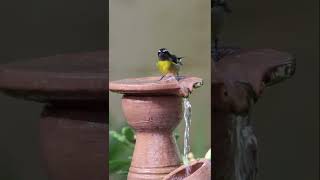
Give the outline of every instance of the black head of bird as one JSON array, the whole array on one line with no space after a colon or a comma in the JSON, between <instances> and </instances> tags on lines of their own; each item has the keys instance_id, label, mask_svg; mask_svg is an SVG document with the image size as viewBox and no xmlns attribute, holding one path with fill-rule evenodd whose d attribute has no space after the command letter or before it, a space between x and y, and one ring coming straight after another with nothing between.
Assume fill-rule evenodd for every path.
<instances>
[{"instance_id":1,"label":"black head of bird","mask_svg":"<svg viewBox=\"0 0 320 180\"><path fill-rule=\"evenodd\" d=\"M159 60L169 60L171 55L169 51L165 48L161 48L160 50L159 48L157 55L158 53Z\"/></svg>"},{"instance_id":2,"label":"black head of bird","mask_svg":"<svg viewBox=\"0 0 320 180\"><path fill-rule=\"evenodd\" d=\"M160 50L159 48L158 55L160 61L161 61L165 60L163 61L170 61L176 64L184 65L183 64L181 60L182 59L185 57L178 57L175 55L171 53L165 48L161 48Z\"/></svg>"}]
</instances>

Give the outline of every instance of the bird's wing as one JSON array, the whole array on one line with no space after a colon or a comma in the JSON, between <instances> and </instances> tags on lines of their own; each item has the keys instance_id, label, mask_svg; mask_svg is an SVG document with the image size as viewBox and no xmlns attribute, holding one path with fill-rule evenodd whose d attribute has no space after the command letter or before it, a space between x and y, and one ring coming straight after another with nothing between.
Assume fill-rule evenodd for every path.
<instances>
[{"instance_id":1,"label":"bird's wing","mask_svg":"<svg viewBox=\"0 0 320 180\"><path fill-rule=\"evenodd\" d=\"M182 65L181 59L185 57L178 57L174 55L171 55L170 58L170 60L176 64L178 64Z\"/></svg>"},{"instance_id":2,"label":"bird's wing","mask_svg":"<svg viewBox=\"0 0 320 180\"><path fill-rule=\"evenodd\" d=\"M178 60L176 56L175 55L171 55L170 58L170 59L173 63L178 64Z\"/></svg>"}]
</instances>

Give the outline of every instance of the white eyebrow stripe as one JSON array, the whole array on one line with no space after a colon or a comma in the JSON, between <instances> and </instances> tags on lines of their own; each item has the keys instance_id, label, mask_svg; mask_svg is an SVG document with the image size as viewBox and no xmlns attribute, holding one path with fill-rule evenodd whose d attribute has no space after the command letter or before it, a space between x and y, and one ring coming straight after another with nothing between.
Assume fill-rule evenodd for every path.
<instances>
[{"instance_id":1,"label":"white eyebrow stripe","mask_svg":"<svg viewBox=\"0 0 320 180\"><path fill-rule=\"evenodd\" d=\"M160 50L159 48L158 53L163 52L169 52L167 49L163 48L161 49Z\"/></svg>"}]
</instances>

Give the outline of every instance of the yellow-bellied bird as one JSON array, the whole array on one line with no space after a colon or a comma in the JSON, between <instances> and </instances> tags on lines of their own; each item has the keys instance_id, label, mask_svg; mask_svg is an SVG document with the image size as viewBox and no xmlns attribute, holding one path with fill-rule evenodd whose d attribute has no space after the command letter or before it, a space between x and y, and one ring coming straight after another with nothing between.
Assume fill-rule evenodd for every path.
<instances>
[{"instance_id":1,"label":"yellow-bellied bird","mask_svg":"<svg viewBox=\"0 0 320 180\"><path fill-rule=\"evenodd\" d=\"M180 67L183 65L181 61L181 59L184 57L178 57L175 55L171 53L165 48L160 48L157 54L158 56L157 67L162 76L160 79L161 81L167 74L171 74L174 75L176 79L178 78L179 74Z\"/></svg>"}]
</instances>

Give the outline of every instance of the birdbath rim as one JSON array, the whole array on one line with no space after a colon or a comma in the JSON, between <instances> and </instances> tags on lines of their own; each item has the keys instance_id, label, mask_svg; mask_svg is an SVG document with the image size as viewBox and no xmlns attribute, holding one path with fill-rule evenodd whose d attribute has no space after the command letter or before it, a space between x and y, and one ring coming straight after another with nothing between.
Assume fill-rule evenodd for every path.
<instances>
[{"instance_id":1,"label":"birdbath rim","mask_svg":"<svg viewBox=\"0 0 320 180\"><path fill-rule=\"evenodd\" d=\"M109 90L116 93L130 95L176 95L180 96L185 97L189 96L195 88L201 87L203 84L203 80L200 78L192 76L181 76L179 80L172 79L168 80L160 80L161 76L152 76L150 77L130 78L113 81L109 81Z\"/></svg>"},{"instance_id":2,"label":"birdbath rim","mask_svg":"<svg viewBox=\"0 0 320 180\"><path fill-rule=\"evenodd\" d=\"M237 48L234 54L228 55L222 58L220 62L215 63L215 68L213 68L214 74L211 79L213 84L217 85L220 84L243 82L250 84L252 87L256 96L261 96L262 93L265 87L270 86L277 83L281 80L283 80L291 78L295 72L296 62L294 56L289 53L267 48L263 49L241 49Z\"/></svg>"},{"instance_id":3,"label":"birdbath rim","mask_svg":"<svg viewBox=\"0 0 320 180\"><path fill-rule=\"evenodd\" d=\"M17 61L0 65L0 91L11 96L39 102L43 102L67 100L74 101L101 101L106 98L105 92L107 88L108 80L108 70L107 66L108 52L107 50L97 50L90 52L83 52L59 54L51 56L30 59L26 61Z\"/></svg>"}]
</instances>

